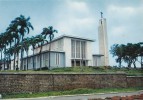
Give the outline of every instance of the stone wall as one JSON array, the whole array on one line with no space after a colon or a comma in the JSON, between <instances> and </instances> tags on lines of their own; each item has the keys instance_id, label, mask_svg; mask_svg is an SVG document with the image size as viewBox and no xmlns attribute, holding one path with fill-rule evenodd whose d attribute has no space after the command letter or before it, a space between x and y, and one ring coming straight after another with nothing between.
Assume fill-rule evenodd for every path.
<instances>
[{"instance_id":1,"label":"stone wall","mask_svg":"<svg viewBox=\"0 0 143 100\"><path fill-rule=\"evenodd\" d=\"M143 87L143 76L127 76L127 86L130 87Z\"/></svg>"},{"instance_id":2,"label":"stone wall","mask_svg":"<svg viewBox=\"0 0 143 100\"><path fill-rule=\"evenodd\" d=\"M123 87L127 87L127 85L131 86L132 82L136 78L126 77L126 74L0 74L0 93L14 93L21 92L19 93L32 92L42 92L56 90L69 90L79 88L95 88L93 89L100 88L110 88ZM136 79L136 82L140 80L138 80ZM143 80L142 81L141 79L142 83L143 83ZM138 86L141 84L137 85ZM143 76L142 78L143 79Z\"/></svg>"}]
</instances>

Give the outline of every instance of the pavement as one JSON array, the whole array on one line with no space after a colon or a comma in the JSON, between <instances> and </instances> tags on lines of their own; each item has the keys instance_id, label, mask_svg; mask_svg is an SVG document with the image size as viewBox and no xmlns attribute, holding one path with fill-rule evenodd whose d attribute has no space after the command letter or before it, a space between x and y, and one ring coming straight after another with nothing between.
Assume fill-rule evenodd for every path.
<instances>
[{"instance_id":1,"label":"pavement","mask_svg":"<svg viewBox=\"0 0 143 100\"><path fill-rule=\"evenodd\" d=\"M41 97L35 98L23 98L9 99L2 99L5 100L86 100L91 99L95 98L93 99L98 98L102 98L103 99L107 97L120 96L125 96L138 95L143 94L143 90L139 90L141 91L132 92L122 93L113 92L107 93L103 93L89 94L84 94L74 95L70 95L56 96Z\"/></svg>"}]
</instances>

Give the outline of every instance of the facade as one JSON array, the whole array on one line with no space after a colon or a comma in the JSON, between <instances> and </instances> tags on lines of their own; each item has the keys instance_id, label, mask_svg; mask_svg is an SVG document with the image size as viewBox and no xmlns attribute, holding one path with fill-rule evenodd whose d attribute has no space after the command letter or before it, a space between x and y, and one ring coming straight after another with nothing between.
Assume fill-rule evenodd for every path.
<instances>
[{"instance_id":1,"label":"facade","mask_svg":"<svg viewBox=\"0 0 143 100\"><path fill-rule=\"evenodd\" d=\"M93 54L93 66L103 66L101 61L104 56L105 55L97 54Z\"/></svg>"},{"instance_id":2,"label":"facade","mask_svg":"<svg viewBox=\"0 0 143 100\"><path fill-rule=\"evenodd\" d=\"M104 66L108 66L109 64L108 48L108 45L107 32L106 19L101 17L101 19L99 21L98 33L99 45L99 52L102 56L103 55L105 56L101 57L101 65Z\"/></svg>"},{"instance_id":3,"label":"facade","mask_svg":"<svg viewBox=\"0 0 143 100\"><path fill-rule=\"evenodd\" d=\"M93 66L92 46L92 44L94 41L94 40L78 37L71 36L65 35L64 35L57 38L50 43L51 44L50 57L50 67L53 68L65 67L78 66ZM37 47L34 51L34 56L29 56L28 59L28 65L29 67L27 69L27 58L24 58L23 62L23 67L25 70L29 69L33 69L33 57L34 59L34 65L36 69L39 68L40 64L40 56L39 51L40 53L40 47ZM41 63L42 67L49 67L49 44L45 44L42 48L41 60L43 62Z\"/></svg>"}]
</instances>

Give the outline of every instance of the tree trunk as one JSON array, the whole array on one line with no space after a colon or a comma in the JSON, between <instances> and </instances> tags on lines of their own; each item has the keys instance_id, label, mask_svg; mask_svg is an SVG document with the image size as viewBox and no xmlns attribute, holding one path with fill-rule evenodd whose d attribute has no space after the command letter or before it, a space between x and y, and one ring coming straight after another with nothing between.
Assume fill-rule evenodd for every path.
<instances>
[{"instance_id":1,"label":"tree trunk","mask_svg":"<svg viewBox=\"0 0 143 100\"><path fill-rule=\"evenodd\" d=\"M141 69L143 69L143 56L141 56Z\"/></svg>"},{"instance_id":2,"label":"tree trunk","mask_svg":"<svg viewBox=\"0 0 143 100\"><path fill-rule=\"evenodd\" d=\"M19 65L18 67L19 63L19 60L18 62L19 58L19 52L17 52L17 59L16 63L17 61L16 70L19 70Z\"/></svg>"},{"instance_id":3,"label":"tree trunk","mask_svg":"<svg viewBox=\"0 0 143 100\"><path fill-rule=\"evenodd\" d=\"M13 67L15 71L15 56L16 54L14 52L14 60L13 64L14 62Z\"/></svg>"},{"instance_id":4,"label":"tree trunk","mask_svg":"<svg viewBox=\"0 0 143 100\"><path fill-rule=\"evenodd\" d=\"M134 67L136 70L136 65L134 60L133 63Z\"/></svg>"},{"instance_id":5,"label":"tree trunk","mask_svg":"<svg viewBox=\"0 0 143 100\"><path fill-rule=\"evenodd\" d=\"M129 61L128 66L128 68L131 68L132 61Z\"/></svg>"},{"instance_id":6,"label":"tree trunk","mask_svg":"<svg viewBox=\"0 0 143 100\"><path fill-rule=\"evenodd\" d=\"M21 49L21 60L20 65L20 69L23 70L23 46ZM23 40L23 35L22 37L22 42Z\"/></svg>"},{"instance_id":7,"label":"tree trunk","mask_svg":"<svg viewBox=\"0 0 143 100\"><path fill-rule=\"evenodd\" d=\"M119 63L119 67L121 68L121 60Z\"/></svg>"},{"instance_id":8,"label":"tree trunk","mask_svg":"<svg viewBox=\"0 0 143 100\"><path fill-rule=\"evenodd\" d=\"M40 54L40 71L42 67L42 64L41 61L42 63L41 58L42 53L41 55L42 50L42 46L43 46L41 42Z\"/></svg>"},{"instance_id":9,"label":"tree trunk","mask_svg":"<svg viewBox=\"0 0 143 100\"><path fill-rule=\"evenodd\" d=\"M11 56L9 55L10 66L9 66L11 70ZM11 47L11 41L10 43L10 49Z\"/></svg>"},{"instance_id":10,"label":"tree trunk","mask_svg":"<svg viewBox=\"0 0 143 100\"><path fill-rule=\"evenodd\" d=\"M50 59L51 61L50 56L51 46L51 42L52 40L50 35L50 39L49 48L49 70L51 67Z\"/></svg>"},{"instance_id":11,"label":"tree trunk","mask_svg":"<svg viewBox=\"0 0 143 100\"><path fill-rule=\"evenodd\" d=\"M33 70L35 70L34 63L34 47L33 49L33 58L32 56L33 60Z\"/></svg>"},{"instance_id":12,"label":"tree trunk","mask_svg":"<svg viewBox=\"0 0 143 100\"><path fill-rule=\"evenodd\" d=\"M14 62L13 66L14 70L16 70L15 65L15 59L16 55L15 50L14 48ZM16 38L15 40L15 47L16 45Z\"/></svg>"},{"instance_id":13,"label":"tree trunk","mask_svg":"<svg viewBox=\"0 0 143 100\"><path fill-rule=\"evenodd\" d=\"M0 70L2 70L3 61L2 60L2 48L1 50L1 59L0 66Z\"/></svg>"},{"instance_id":14,"label":"tree trunk","mask_svg":"<svg viewBox=\"0 0 143 100\"><path fill-rule=\"evenodd\" d=\"M4 53L4 70L5 70L6 58L6 54ZM6 47L5 45L4 52L5 52L6 51Z\"/></svg>"},{"instance_id":15,"label":"tree trunk","mask_svg":"<svg viewBox=\"0 0 143 100\"><path fill-rule=\"evenodd\" d=\"M28 69L28 50L26 51L27 55L27 71Z\"/></svg>"},{"instance_id":16,"label":"tree trunk","mask_svg":"<svg viewBox=\"0 0 143 100\"><path fill-rule=\"evenodd\" d=\"M2 60L2 49L1 51L1 62Z\"/></svg>"}]
</instances>

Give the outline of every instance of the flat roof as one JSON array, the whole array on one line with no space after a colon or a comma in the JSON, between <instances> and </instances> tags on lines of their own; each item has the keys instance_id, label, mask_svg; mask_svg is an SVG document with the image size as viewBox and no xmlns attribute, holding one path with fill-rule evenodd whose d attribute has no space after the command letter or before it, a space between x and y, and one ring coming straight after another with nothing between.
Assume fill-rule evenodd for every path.
<instances>
[{"instance_id":1,"label":"flat roof","mask_svg":"<svg viewBox=\"0 0 143 100\"><path fill-rule=\"evenodd\" d=\"M58 37L51 41L51 43L60 39L64 38L64 37L77 39L88 41L94 42L96 40L85 38L76 36L68 35L64 35L66 34L62 35ZM50 43L46 43L42 46L49 44ZM40 47L36 47L35 49L38 48Z\"/></svg>"},{"instance_id":2,"label":"flat roof","mask_svg":"<svg viewBox=\"0 0 143 100\"><path fill-rule=\"evenodd\" d=\"M102 54L94 54L91 56L105 56Z\"/></svg>"}]
</instances>

